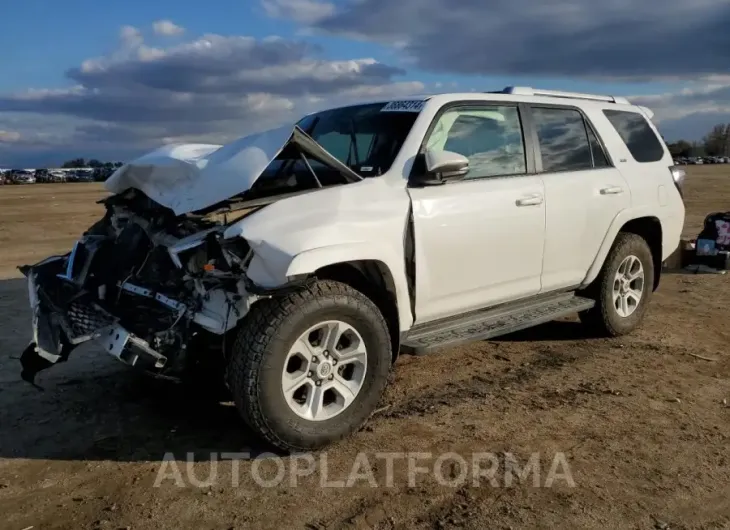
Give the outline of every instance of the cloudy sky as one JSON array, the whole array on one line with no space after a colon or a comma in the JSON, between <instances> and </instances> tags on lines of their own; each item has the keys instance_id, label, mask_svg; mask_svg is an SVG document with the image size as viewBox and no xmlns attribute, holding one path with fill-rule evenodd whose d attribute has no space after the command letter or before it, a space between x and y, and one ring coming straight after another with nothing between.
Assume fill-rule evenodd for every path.
<instances>
[{"instance_id":1,"label":"cloudy sky","mask_svg":"<svg viewBox=\"0 0 730 530\"><path fill-rule=\"evenodd\" d=\"M148 1L102 2L95 0L6 0L0 25L3 73L0 77L0 166L44 166L77 156L124 160L166 142L221 142L299 118L312 110L352 101L385 99L432 92L492 90L517 85L624 95L652 108L667 139L700 138L713 124L730 121L730 0L415 0L217 0L213 2Z\"/></svg>"}]
</instances>

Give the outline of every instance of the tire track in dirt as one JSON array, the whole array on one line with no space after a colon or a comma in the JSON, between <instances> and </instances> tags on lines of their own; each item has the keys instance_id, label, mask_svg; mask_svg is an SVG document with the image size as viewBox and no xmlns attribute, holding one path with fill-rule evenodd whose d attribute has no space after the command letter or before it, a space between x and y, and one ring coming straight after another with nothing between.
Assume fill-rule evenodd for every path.
<instances>
[{"instance_id":1,"label":"tire track in dirt","mask_svg":"<svg viewBox=\"0 0 730 530\"><path fill-rule=\"evenodd\" d=\"M443 408L491 397L499 398L501 390L517 390L538 380L545 375L568 367L591 363L595 356L606 350L631 350L633 355L661 353L662 356L675 358L688 357L698 353L698 349L679 345L666 345L646 340L594 339L587 343L578 341L561 344L559 349L552 345L539 346L533 354L515 360L521 364L504 367L501 374L495 374L492 367L485 361L482 367L477 368L477 373L460 380L446 382L399 401L381 402L371 421L379 419L394 419L440 413ZM550 400L565 402L578 395L620 395L619 391L612 389L608 383L599 378L595 381L585 381L562 392L545 390L541 397ZM510 362L514 359L498 354L493 354L497 359ZM715 354L714 350L709 350L707 354ZM724 360L719 364L724 365L729 361Z\"/></svg>"},{"instance_id":2,"label":"tire track in dirt","mask_svg":"<svg viewBox=\"0 0 730 530\"><path fill-rule=\"evenodd\" d=\"M500 376L490 372L490 366L486 363L478 373L457 382L448 382L411 397L388 404L381 403L380 409L361 430L378 431L379 425L388 420L420 416L438 415L446 408L467 404L471 401L483 402L488 397L500 397L499 390L519 390L546 375L580 363L591 362L592 352L584 349L578 353L559 353L548 345L540 348L517 367L506 367ZM481 508L474 507L475 494L469 486L460 487L455 492L447 491L445 499L431 507L419 511L407 525L397 524L386 510L390 497L412 493L413 487L401 486L370 499L359 502L355 507L329 520L321 519L308 522L304 528L319 530L327 529L356 530L374 529L385 530L420 528L435 528L460 527ZM497 504L502 496L510 493L506 490L491 490L487 495L490 501ZM500 465L497 471L505 469L505 453L499 453ZM564 350L576 350L566 344ZM589 389L594 387L588 383Z\"/></svg>"},{"instance_id":3,"label":"tire track in dirt","mask_svg":"<svg viewBox=\"0 0 730 530\"><path fill-rule=\"evenodd\" d=\"M381 407L390 407L375 417L390 418L388 419L439 413L441 407L450 407L476 399L483 400L490 396L499 397L498 391L502 389L523 386L539 378L546 372L559 370L568 365L589 360L591 356L590 352L578 355L556 353L552 348L542 347L525 363L515 368L509 367L499 376L485 370L464 380L456 382L450 381L396 404L381 404Z\"/></svg>"},{"instance_id":4,"label":"tire track in dirt","mask_svg":"<svg viewBox=\"0 0 730 530\"><path fill-rule=\"evenodd\" d=\"M610 398L630 398L635 395L630 391L613 389L612 384L618 383L615 374L589 368L594 363L605 363L612 354L627 350L641 362L654 363L654 355L670 358L675 362L684 363L688 348L681 345L669 346L638 338L631 340L594 340L589 343L573 342L558 346L546 345L538 347L531 356L523 356L519 366L505 368L501 374L495 374L487 364L471 376L457 382L450 381L410 397L380 405L388 408L373 416L363 429L376 432L386 420L436 416L453 407L484 402L486 398L505 398L511 402L511 398L504 394L518 394L541 380L566 369L575 371L567 376L568 386L558 390L554 388L538 388L534 399L524 394L517 399L530 409L573 408L586 405L587 400ZM439 530L446 528L472 528L481 530L480 526L469 521L482 521L494 518L519 520L536 516L522 497L528 495L529 484L520 484L520 479L515 476L516 488L480 488L465 486L455 490L447 490L445 498L433 505L424 504L409 513L408 523L395 523L392 517L375 518L372 514L383 514L388 502L387 495L376 497L341 516L325 522L319 521L311 523L313 528L363 529L367 528L392 529L432 528ZM570 505L570 496L557 490L551 493L561 504ZM625 356L617 358L617 371L623 370L621 365L633 361ZM519 462L525 462L528 456L512 452ZM400 495L407 494L411 488L402 487L395 489ZM589 438L585 438L565 452L569 454ZM367 520L371 525L357 525ZM722 440L715 434L713 442ZM702 436L713 436L709 430ZM499 469L505 469L502 459Z\"/></svg>"}]
</instances>

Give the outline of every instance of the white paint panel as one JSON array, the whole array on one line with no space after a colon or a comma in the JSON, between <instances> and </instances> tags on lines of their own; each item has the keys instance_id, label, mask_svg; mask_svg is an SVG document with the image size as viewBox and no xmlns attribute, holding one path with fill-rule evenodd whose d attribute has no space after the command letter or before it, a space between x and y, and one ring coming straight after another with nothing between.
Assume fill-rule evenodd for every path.
<instances>
[{"instance_id":1,"label":"white paint panel","mask_svg":"<svg viewBox=\"0 0 730 530\"><path fill-rule=\"evenodd\" d=\"M539 293L545 231L545 211L543 182L537 175L520 177L476 179L438 186L408 189L412 199L415 230L416 267L416 323L422 323L480 308L533 295Z\"/></svg>"}]
</instances>

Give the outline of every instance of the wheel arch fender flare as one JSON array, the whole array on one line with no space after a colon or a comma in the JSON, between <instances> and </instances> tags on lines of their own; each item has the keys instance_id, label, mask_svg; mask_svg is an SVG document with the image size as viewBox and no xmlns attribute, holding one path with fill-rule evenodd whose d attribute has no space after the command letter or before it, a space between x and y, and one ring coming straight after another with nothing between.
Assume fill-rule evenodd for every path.
<instances>
[{"instance_id":1,"label":"wheel arch fender flare","mask_svg":"<svg viewBox=\"0 0 730 530\"><path fill-rule=\"evenodd\" d=\"M656 210L648 208L635 208L624 210L618 213L613 220L585 277L579 288L586 288L597 278L612 247L618 235L627 223L642 218L653 218L662 223L658 217L657 219Z\"/></svg>"},{"instance_id":2,"label":"wheel arch fender flare","mask_svg":"<svg viewBox=\"0 0 730 530\"><path fill-rule=\"evenodd\" d=\"M328 266L359 261L374 261L387 270L392 280L397 306L399 325L401 332L411 329L413 322L413 317L410 305L410 298L406 274L404 256L386 247L368 242L349 242L307 250L295 255L287 267L286 276L291 277L314 274L318 270Z\"/></svg>"}]
</instances>

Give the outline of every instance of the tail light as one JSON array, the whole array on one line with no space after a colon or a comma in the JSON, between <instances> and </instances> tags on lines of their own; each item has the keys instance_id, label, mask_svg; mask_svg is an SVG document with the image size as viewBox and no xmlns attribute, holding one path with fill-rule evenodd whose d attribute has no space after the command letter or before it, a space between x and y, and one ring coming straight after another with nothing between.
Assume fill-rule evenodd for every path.
<instances>
[{"instance_id":1,"label":"tail light","mask_svg":"<svg viewBox=\"0 0 730 530\"><path fill-rule=\"evenodd\" d=\"M673 181L679 192L681 197L684 198L684 185L686 177L686 173L682 168L676 167L670 167L670 172L672 176Z\"/></svg>"}]
</instances>

